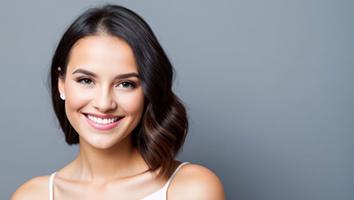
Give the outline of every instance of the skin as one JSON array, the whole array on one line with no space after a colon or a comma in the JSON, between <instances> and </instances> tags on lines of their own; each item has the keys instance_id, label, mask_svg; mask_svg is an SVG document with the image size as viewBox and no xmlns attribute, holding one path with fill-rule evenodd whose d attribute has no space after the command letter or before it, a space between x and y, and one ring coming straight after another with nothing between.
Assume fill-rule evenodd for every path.
<instances>
[{"instance_id":1,"label":"skin","mask_svg":"<svg viewBox=\"0 0 354 200\"><path fill-rule=\"evenodd\" d=\"M157 178L157 172L148 172L148 167L141 155L132 145L131 132L141 119L144 102L144 97L139 78L134 76L115 79L117 75L132 73L138 74L138 68L131 48L126 42L116 37L103 34L88 36L79 40L72 48L68 65L66 76L60 79L58 83L59 91L65 95L65 106L68 119L79 135L80 139L78 155L74 160L57 172L54 182L55 199L140 199L160 189L166 182L168 178ZM202 166L194 164L187 164L182 167L173 179L167 193L168 199L194 199L213 200L224 199L224 193L222 184L218 177L210 170ZM48 191L49 176L41 176L33 178L20 186L12 196L12 200L48 199ZM97 114L110 114L123 117L115 128L103 131L95 129L87 123L86 113ZM77 71L78 69L88 71L95 74L95 77ZM181 162L175 161L176 166Z\"/></svg>"}]
</instances>

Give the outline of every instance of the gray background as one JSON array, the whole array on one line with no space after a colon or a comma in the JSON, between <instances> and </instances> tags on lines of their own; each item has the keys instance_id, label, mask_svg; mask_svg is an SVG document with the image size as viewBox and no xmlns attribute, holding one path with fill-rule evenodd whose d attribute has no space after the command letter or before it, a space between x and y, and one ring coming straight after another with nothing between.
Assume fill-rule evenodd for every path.
<instances>
[{"instance_id":1,"label":"gray background","mask_svg":"<svg viewBox=\"0 0 354 200\"><path fill-rule=\"evenodd\" d=\"M175 89L188 107L191 125L189 136L179 159L202 164L215 171L224 183L228 199L249 200L350 200L354 199L354 135L354 94L354 67L354 25L354 1L337 0L300 0L296 1L268 0L171 1L161 0L136 1L112 1L128 7L141 14L151 26L171 59L177 71ZM1 1L0 12L1 35L0 40L1 137L0 150L0 199L8 199L11 193L26 180L37 175L47 175L63 166L75 156L78 147L69 147L65 144L51 109L46 79L51 57L59 39L67 26L88 7L96 5L99 1L14 1Z\"/></svg>"}]
</instances>

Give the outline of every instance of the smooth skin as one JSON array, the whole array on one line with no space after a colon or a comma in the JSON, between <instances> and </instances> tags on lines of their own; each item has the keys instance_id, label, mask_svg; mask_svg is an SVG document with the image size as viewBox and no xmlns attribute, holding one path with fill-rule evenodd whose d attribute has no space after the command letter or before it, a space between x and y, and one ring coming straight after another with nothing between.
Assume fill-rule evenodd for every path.
<instances>
[{"instance_id":1,"label":"smooth skin","mask_svg":"<svg viewBox=\"0 0 354 200\"><path fill-rule=\"evenodd\" d=\"M141 119L144 105L144 96L140 81L138 76L138 68L131 48L126 42L118 38L101 33L97 35L82 38L72 48L65 78L59 79L58 85L59 91L65 95L65 106L68 119L79 135L80 139L78 155L73 161L58 171L54 180L55 199L67 200L72 199L84 199L88 200L107 199L140 199L160 189L166 182L168 178L157 178L157 172L148 172L148 167L141 155L132 145L131 132ZM225 198L222 184L219 178L210 170L202 166L194 164L187 164L180 169L172 181L168 189L167 196L169 200L221 200ZM11 197L12 200L32 200L48 199L49 191L48 187L49 181L49 176L40 176L32 179L20 186ZM91 126L88 122L87 113L101 115L110 114L122 118L117 126L109 130L99 130ZM181 162L175 161L175 167Z\"/></svg>"}]
</instances>

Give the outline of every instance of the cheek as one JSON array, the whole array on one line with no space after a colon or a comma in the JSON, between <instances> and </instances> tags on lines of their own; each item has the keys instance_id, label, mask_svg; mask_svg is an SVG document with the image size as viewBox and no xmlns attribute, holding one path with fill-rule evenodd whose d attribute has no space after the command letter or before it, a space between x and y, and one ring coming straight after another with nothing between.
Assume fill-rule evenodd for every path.
<instances>
[{"instance_id":1,"label":"cheek","mask_svg":"<svg viewBox=\"0 0 354 200\"><path fill-rule=\"evenodd\" d=\"M139 114L140 115L142 113L144 104L144 96L142 92L143 91L137 90L136 92L121 94L119 95L118 93L118 106L128 114L135 115L135 114Z\"/></svg>"},{"instance_id":2,"label":"cheek","mask_svg":"<svg viewBox=\"0 0 354 200\"><path fill-rule=\"evenodd\" d=\"M66 105L71 109L78 109L85 105L89 100L91 95L90 92L86 92L84 91L78 86L74 84L68 84L66 88L65 86L66 101Z\"/></svg>"}]
</instances>

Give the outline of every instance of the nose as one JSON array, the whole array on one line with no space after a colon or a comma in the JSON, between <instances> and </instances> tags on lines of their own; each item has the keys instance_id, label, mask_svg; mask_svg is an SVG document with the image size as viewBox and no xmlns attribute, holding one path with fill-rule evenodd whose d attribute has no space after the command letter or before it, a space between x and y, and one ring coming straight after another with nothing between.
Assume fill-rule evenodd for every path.
<instances>
[{"instance_id":1,"label":"nose","mask_svg":"<svg viewBox=\"0 0 354 200\"><path fill-rule=\"evenodd\" d=\"M117 108L117 104L115 99L114 96L110 90L111 89L101 89L96 93L94 107L99 111L103 113L107 113L107 112L115 110Z\"/></svg>"}]
</instances>

